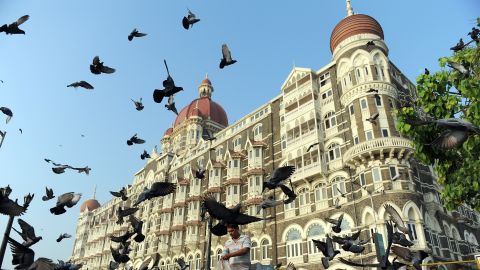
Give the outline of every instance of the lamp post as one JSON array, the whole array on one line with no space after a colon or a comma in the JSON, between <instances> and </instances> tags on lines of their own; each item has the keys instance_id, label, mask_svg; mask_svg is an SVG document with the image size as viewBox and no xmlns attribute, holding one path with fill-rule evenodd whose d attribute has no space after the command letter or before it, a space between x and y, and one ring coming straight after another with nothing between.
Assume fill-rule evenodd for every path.
<instances>
[{"instance_id":1,"label":"lamp post","mask_svg":"<svg viewBox=\"0 0 480 270\"><path fill-rule=\"evenodd\" d=\"M211 246L212 234L211 230L212 228L212 219L210 215L208 217L208 236L207 249L207 258L206 262L207 264L205 269L208 270L210 270L211 260Z\"/></svg>"}]
</instances>

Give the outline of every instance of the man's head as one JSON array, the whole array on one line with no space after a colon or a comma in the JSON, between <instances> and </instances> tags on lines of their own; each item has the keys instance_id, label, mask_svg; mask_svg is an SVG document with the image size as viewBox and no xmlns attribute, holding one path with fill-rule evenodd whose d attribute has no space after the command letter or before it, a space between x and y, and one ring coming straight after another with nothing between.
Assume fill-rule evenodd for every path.
<instances>
[{"instance_id":1,"label":"man's head","mask_svg":"<svg viewBox=\"0 0 480 270\"><path fill-rule=\"evenodd\" d=\"M239 226L236 224L227 224L226 227L227 227L227 231L230 236L235 239L239 237L240 235L239 230Z\"/></svg>"}]
</instances>

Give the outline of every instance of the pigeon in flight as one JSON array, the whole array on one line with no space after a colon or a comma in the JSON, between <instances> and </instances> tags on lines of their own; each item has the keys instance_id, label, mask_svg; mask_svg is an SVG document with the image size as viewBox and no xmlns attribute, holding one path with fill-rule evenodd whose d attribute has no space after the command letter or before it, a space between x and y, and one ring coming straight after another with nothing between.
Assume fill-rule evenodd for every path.
<instances>
[{"instance_id":1,"label":"pigeon in flight","mask_svg":"<svg viewBox=\"0 0 480 270\"><path fill-rule=\"evenodd\" d=\"M130 238L132 236L137 232L132 231L128 231L121 235L117 236L111 235L110 238L112 242L120 243L123 242L127 242Z\"/></svg>"},{"instance_id":2,"label":"pigeon in flight","mask_svg":"<svg viewBox=\"0 0 480 270\"><path fill-rule=\"evenodd\" d=\"M138 243L144 241L145 237L142 232L143 222L132 215L130 215L129 218L130 223L133 229L133 232L137 234L134 238L134 240Z\"/></svg>"},{"instance_id":3,"label":"pigeon in flight","mask_svg":"<svg viewBox=\"0 0 480 270\"><path fill-rule=\"evenodd\" d=\"M179 265L179 270L185 270L190 267L190 266L186 264L183 258L179 258L177 261L178 267Z\"/></svg>"},{"instance_id":4,"label":"pigeon in flight","mask_svg":"<svg viewBox=\"0 0 480 270\"><path fill-rule=\"evenodd\" d=\"M244 214L240 212L241 204L237 204L234 208L230 209L223 204L219 202L217 202L215 198L208 195L203 201L206 209L210 216L214 218L222 221L226 224L234 224L243 225L258 221L265 220L265 219L252 216Z\"/></svg>"},{"instance_id":5,"label":"pigeon in flight","mask_svg":"<svg viewBox=\"0 0 480 270\"><path fill-rule=\"evenodd\" d=\"M464 49L465 45L463 40L464 39L460 38L459 42L454 46L449 49L452 50L455 52L459 51L463 49Z\"/></svg>"},{"instance_id":6,"label":"pigeon in flight","mask_svg":"<svg viewBox=\"0 0 480 270\"><path fill-rule=\"evenodd\" d=\"M308 146L307 151L306 149L307 154L314 146L319 145L319 142L316 142Z\"/></svg>"},{"instance_id":7,"label":"pigeon in flight","mask_svg":"<svg viewBox=\"0 0 480 270\"><path fill-rule=\"evenodd\" d=\"M20 128L19 127L19 131L22 135L23 134L23 130Z\"/></svg>"},{"instance_id":8,"label":"pigeon in flight","mask_svg":"<svg viewBox=\"0 0 480 270\"><path fill-rule=\"evenodd\" d=\"M258 215L261 209L265 209L269 208L274 207L283 203L283 201L279 200L274 200L274 198L275 197L271 196L262 201L258 206L257 204L257 215Z\"/></svg>"},{"instance_id":9,"label":"pigeon in flight","mask_svg":"<svg viewBox=\"0 0 480 270\"><path fill-rule=\"evenodd\" d=\"M188 10L188 15L182 19L182 24L185 29L188 30L191 25L193 28L193 24L194 24L200 21L200 19L196 18L195 14Z\"/></svg>"},{"instance_id":10,"label":"pigeon in flight","mask_svg":"<svg viewBox=\"0 0 480 270\"><path fill-rule=\"evenodd\" d=\"M25 32L23 30L19 29L19 26L29 19L29 15L25 15L21 17L16 21L10 24L9 25L5 24L0 27L0 33L3 32L4 32L8 35L9 34L25 34Z\"/></svg>"},{"instance_id":11,"label":"pigeon in flight","mask_svg":"<svg viewBox=\"0 0 480 270\"><path fill-rule=\"evenodd\" d=\"M118 269L118 268L120 264L114 261L110 261L108 269L110 270L114 270Z\"/></svg>"},{"instance_id":12,"label":"pigeon in flight","mask_svg":"<svg viewBox=\"0 0 480 270\"><path fill-rule=\"evenodd\" d=\"M55 198L53 191L53 189L46 187L45 189L46 191L46 196L45 194L42 198L43 201L47 201L51 199Z\"/></svg>"},{"instance_id":13,"label":"pigeon in flight","mask_svg":"<svg viewBox=\"0 0 480 270\"><path fill-rule=\"evenodd\" d=\"M344 214L343 213L336 219L326 218L325 220L330 223L333 224L332 229L335 233L340 233L341 231L341 222L342 224Z\"/></svg>"},{"instance_id":14,"label":"pigeon in flight","mask_svg":"<svg viewBox=\"0 0 480 270\"><path fill-rule=\"evenodd\" d=\"M202 134L202 138L206 141L211 141L216 140L216 137L214 137L211 131L205 128L204 127Z\"/></svg>"},{"instance_id":15,"label":"pigeon in flight","mask_svg":"<svg viewBox=\"0 0 480 270\"><path fill-rule=\"evenodd\" d=\"M148 34L144 33L139 32L135 27L130 34L128 36L128 40L131 41L132 41L134 37L142 37L147 35Z\"/></svg>"},{"instance_id":16,"label":"pigeon in flight","mask_svg":"<svg viewBox=\"0 0 480 270\"><path fill-rule=\"evenodd\" d=\"M361 253L366 248L362 245L364 245L370 241L370 239L369 239L362 241L358 239L360 235L361 231L362 230L360 230L350 236L347 235L343 237L337 236L332 236L332 241L341 244L343 250L348 251L354 253Z\"/></svg>"},{"instance_id":17,"label":"pigeon in flight","mask_svg":"<svg viewBox=\"0 0 480 270\"><path fill-rule=\"evenodd\" d=\"M29 247L35 244L39 241L42 240L42 236L36 236L35 232L34 227L29 224L23 220L21 219L17 219L18 223L20 226L22 232L19 231L13 227L11 228L15 231L21 236L24 241L22 244L26 247Z\"/></svg>"},{"instance_id":18,"label":"pigeon in flight","mask_svg":"<svg viewBox=\"0 0 480 270\"><path fill-rule=\"evenodd\" d=\"M90 66L90 70L93 74L97 74L105 73L110 74L115 72L115 69L104 65L103 62L100 61L99 56L95 56Z\"/></svg>"},{"instance_id":19,"label":"pigeon in flight","mask_svg":"<svg viewBox=\"0 0 480 270\"><path fill-rule=\"evenodd\" d=\"M144 109L144 106L142 102L142 98L140 96L140 99L138 101L131 99L132 101L135 105L137 111L140 111Z\"/></svg>"},{"instance_id":20,"label":"pigeon in flight","mask_svg":"<svg viewBox=\"0 0 480 270\"><path fill-rule=\"evenodd\" d=\"M110 247L112 255L113 259L114 257L115 262L120 263L125 263L129 261L130 259L127 251L127 254L124 254L120 253L119 249L115 249L112 247Z\"/></svg>"},{"instance_id":21,"label":"pigeon in flight","mask_svg":"<svg viewBox=\"0 0 480 270\"><path fill-rule=\"evenodd\" d=\"M134 214L138 209L139 208L127 208L121 209L123 208L119 207L116 212L117 218L117 219L116 223L120 225L124 223L123 218L124 217Z\"/></svg>"},{"instance_id":22,"label":"pigeon in flight","mask_svg":"<svg viewBox=\"0 0 480 270\"><path fill-rule=\"evenodd\" d=\"M163 81L163 85L164 89L155 89L153 93L153 98L156 103L161 103L163 99L165 96L169 97L179 92L179 91L183 91L183 89L184 88L175 86L174 80L173 79L170 75L166 60L164 60L164 62L167 72L168 76L166 80Z\"/></svg>"},{"instance_id":23,"label":"pigeon in flight","mask_svg":"<svg viewBox=\"0 0 480 270\"><path fill-rule=\"evenodd\" d=\"M220 69L222 69L226 66L231 65L237 62L237 60L233 60L231 56L231 53L227 45L223 43L222 48L222 56L223 56L219 65Z\"/></svg>"},{"instance_id":24,"label":"pigeon in flight","mask_svg":"<svg viewBox=\"0 0 480 270\"><path fill-rule=\"evenodd\" d=\"M284 204L288 204L292 202L296 199L297 196L292 189L283 184L279 184L278 186L279 186L284 194L287 195L288 198L285 200L284 199Z\"/></svg>"},{"instance_id":25,"label":"pigeon in flight","mask_svg":"<svg viewBox=\"0 0 480 270\"><path fill-rule=\"evenodd\" d=\"M402 218L398 212L390 205L386 203L384 207L386 211L390 216L392 220L395 224L396 228L402 232L403 233L409 235L409 239L413 239L413 236L411 232L405 224ZM393 240L393 235L392 238Z\"/></svg>"},{"instance_id":26,"label":"pigeon in flight","mask_svg":"<svg viewBox=\"0 0 480 270\"><path fill-rule=\"evenodd\" d=\"M69 234L65 233L61 234L60 234L58 238L57 237L56 242L60 242L62 240L66 238L70 238L73 237Z\"/></svg>"},{"instance_id":27,"label":"pigeon in flight","mask_svg":"<svg viewBox=\"0 0 480 270\"><path fill-rule=\"evenodd\" d=\"M150 188L145 188L139 195L137 201L132 205L135 206L146 200L149 200L153 198L161 196L165 196L174 192L176 188L176 184L174 183L162 182L154 182Z\"/></svg>"},{"instance_id":28,"label":"pigeon in flight","mask_svg":"<svg viewBox=\"0 0 480 270\"><path fill-rule=\"evenodd\" d=\"M141 144L145 143L145 140L141 139L137 137L137 134L135 134L128 140L127 141L127 145L132 146L130 145L137 144Z\"/></svg>"},{"instance_id":29,"label":"pigeon in flight","mask_svg":"<svg viewBox=\"0 0 480 270\"><path fill-rule=\"evenodd\" d=\"M19 216L25 213L30 203L33 199L34 195L30 195L30 192L28 195L24 196L24 204L20 206L17 202L17 200L13 201L9 198L9 194L11 193L12 189L8 186L4 188L0 188L0 214L2 214L10 216Z\"/></svg>"},{"instance_id":30,"label":"pigeon in flight","mask_svg":"<svg viewBox=\"0 0 480 270\"><path fill-rule=\"evenodd\" d=\"M74 168L69 165L59 165L61 166L53 167L52 170L55 174L61 174L65 172L65 169L70 169Z\"/></svg>"},{"instance_id":31,"label":"pigeon in flight","mask_svg":"<svg viewBox=\"0 0 480 270\"><path fill-rule=\"evenodd\" d=\"M393 236L392 242L393 240L393 244L397 244L405 247L409 247L414 245L414 243L410 241L406 238L405 234L401 232L394 232L392 238Z\"/></svg>"},{"instance_id":32,"label":"pigeon in flight","mask_svg":"<svg viewBox=\"0 0 480 270\"><path fill-rule=\"evenodd\" d=\"M148 267L152 259L152 257L147 258L149 259L144 260L140 266L139 266L138 270L149 270L149 267Z\"/></svg>"},{"instance_id":33,"label":"pigeon in flight","mask_svg":"<svg viewBox=\"0 0 480 270\"><path fill-rule=\"evenodd\" d=\"M426 252L422 250L415 251L411 251L410 249L404 247L398 246L392 246L391 249L394 254L403 259L403 260L408 262L415 267L416 270L422 270L421 264L423 260L429 256L429 253Z\"/></svg>"},{"instance_id":34,"label":"pigeon in flight","mask_svg":"<svg viewBox=\"0 0 480 270\"><path fill-rule=\"evenodd\" d=\"M55 207L51 208L50 211L53 214L58 215L62 214L66 212L65 206L69 208L70 208L76 205L80 199L82 195L81 193L68 192L61 195L57 198L57 202Z\"/></svg>"},{"instance_id":35,"label":"pigeon in flight","mask_svg":"<svg viewBox=\"0 0 480 270\"><path fill-rule=\"evenodd\" d=\"M6 115L6 123L8 124L10 120L13 116L13 113L9 108L5 107L0 107L0 111L4 114Z\"/></svg>"},{"instance_id":36,"label":"pigeon in flight","mask_svg":"<svg viewBox=\"0 0 480 270\"><path fill-rule=\"evenodd\" d=\"M194 169L195 178L202 180L205 178L205 174L206 170L205 169L201 169L199 168L195 170Z\"/></svg>"},{"instance_id":37,"label":"pigeon in flight","mask_svg":"<svg viewBox=\"0 0 480 270\"><path fill-rule=\"evenodd\" d=\"M325 242L318 240L312 239L312 242L313 240L315 246L323 253L324 257L322 257L322 264L325 269L327 269L330 265L329 261L333 260L333 259L336 255L340 253L340 251L334 249L333 243L332 240L329 235L326 236L326 240Z\"/></svg>"},{"instance_id":38,"label":"pigeon in flight","mask_svg":"<svg viewBox=\"0 0 480 270\"><path fill-rule=\"evenodd\" d=\"M379 113L378 112L372 115L368 118L365 120L375 125L377 125L376 121L379 116Z\"/></svg>"},{"instance_id":39,"label":"pigeon in flight","mask_svg":"<svg viewBox=\"0 0 480 270\"><path fill-rule=\"evenodd\" d=\"M86 175L90 175L89 174L91 170L92 169L87 166L86 166L82 168L77 168L71 167L71 169L76 170L79 172L77 173L82 173L82 172L86 174Z\"/></svg>"},{"instance_id":40,"label":"pigeon in flight","mask_svg":"<svg viewBox=\"0 0 480 270\"><path fill-rule=\"evenodd\" d=\"M81 81L72 83L72 84L67 85L67 87L73 87L75 88L80 87L91 90L92 89L94 89L94 87L90 84L87 82L83 80Z\"/></svg>"},{"instance_id":41,"label":"pigeon in flight","mask_svg":"<svg viewBox=\"0 0 480 270\"><path fill-rule=\"evenodd\" d=\"M54 263L49 259L40 257L35 261L35 254L33 250L21 244L8 236L8 242L10 245L12 256L12 265L17 265L14 269L27 269L48 270L52 270L57 269Z\"/></svg>"},{"instance_id":42,"label":"pigeon in flight","mask_svg":"<svg viewBox=\"0 0 480 270\"><path fill-rule=\"evenodd\" d=\"M150 159L151 157L147 152L145 149L144 151L140 156L141 159L143 160L147 158Z\"/></svg>"},{"instance_id":43,"label":"pigeon in flight","mask_svg":"<svg viewBox=\"0 0 480 270\"><path fill-rule=\"evenodd\" d=\"M172 95L170 96L169 96L167 104L163 105L168 109L166 110L169 110L173 112L177 115L178 115L178 112L176 106L175 107L174 96Z\"/></svg>"},{"instance_id":44,"label":"pigeon in flight","mask_svg":"<svg viewBox=\"0 0 480 270\"><path fill-rule=\"evenodd\" d=\"M262 192L266 189L275 189L293 174L295 170L295 166L286 166L275 169L275 170L272 175L268 180L263 182L263 185Z\"/></svg>"}]
</instances>

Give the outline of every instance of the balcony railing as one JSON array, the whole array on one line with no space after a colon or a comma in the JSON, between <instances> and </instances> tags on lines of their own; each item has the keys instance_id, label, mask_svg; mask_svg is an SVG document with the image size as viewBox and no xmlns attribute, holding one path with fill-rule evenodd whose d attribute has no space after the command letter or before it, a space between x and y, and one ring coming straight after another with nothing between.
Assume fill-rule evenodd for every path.
<instances>
[{"instance_id":1,"label":"balcony railing","mask_svg":"<svg viewBox=\"0 0 480 270\"><path fill-rule=\"evenodd\" d=\"M410 140L404 138L396 137L389 137L385 138L379 138L368 141L355 145L346 151L343 157L343 161L346 163L357 157L361 156L364 154L372 154L376 152L380 153L381 151L383 154L383 150L387 148L403 148L410 152L414 151Z\"/></svg>"}]
</instances>

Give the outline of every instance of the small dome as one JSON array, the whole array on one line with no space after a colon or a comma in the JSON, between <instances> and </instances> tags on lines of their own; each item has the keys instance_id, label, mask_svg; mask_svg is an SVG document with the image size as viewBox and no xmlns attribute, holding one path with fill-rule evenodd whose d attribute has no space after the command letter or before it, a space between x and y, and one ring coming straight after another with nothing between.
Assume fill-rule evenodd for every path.
<instances>
[{"instance_id":1,"label":"small dome","mask_svg":"<svg viewBox=\"0 0 480 270\"><path fill-rule=\"evenodd\" d=\"M201 81L201 85L206 85L204 84L208 85L212 85L211 81L207 78L209 77L207 77Z\"/></svg>"},{"instance_id":2,"label":"small dome","mask_svg":"<svg viewBox=\"0 0 480 270\"><path fill-rule=\"evenodd\" d=\"M224 126L228 126L228 120L227 115L224 109L217 103L213 101L208 97L201 97L194 100L180 111L174 123L174 127L178 126L181 123L186 119L196 116L201 117L204 119L209 119Z\"/></svg>"},{"instance_id":3,"label":"small dome","mask_svg":"<svg viewBox=\"0 0 480 270\"><path fill-rule=\"evenodd\" d=\"M333 30L330 39L330 47L332 54L336 47L336 46L344 40L354 35L365 33L369 33L374 34L378 36L382 39L384 39L383 29L379 23L373 18L367 15L361 14L355 14L346 17L337 24Z\"/></svg>"},{"instance_id":4,"label":"small dome","mask_svg":"<svg viewBox=\"0 0 480 270\"><path fill-rule=\"evenodd\" d=\"M86 208L87 209L88 207L88 211L92 211L100 207L101 206L99 202L95 199L89 199L85 201L81 204L80 211L82 214Z\"/></svg>"}]
</instances>

